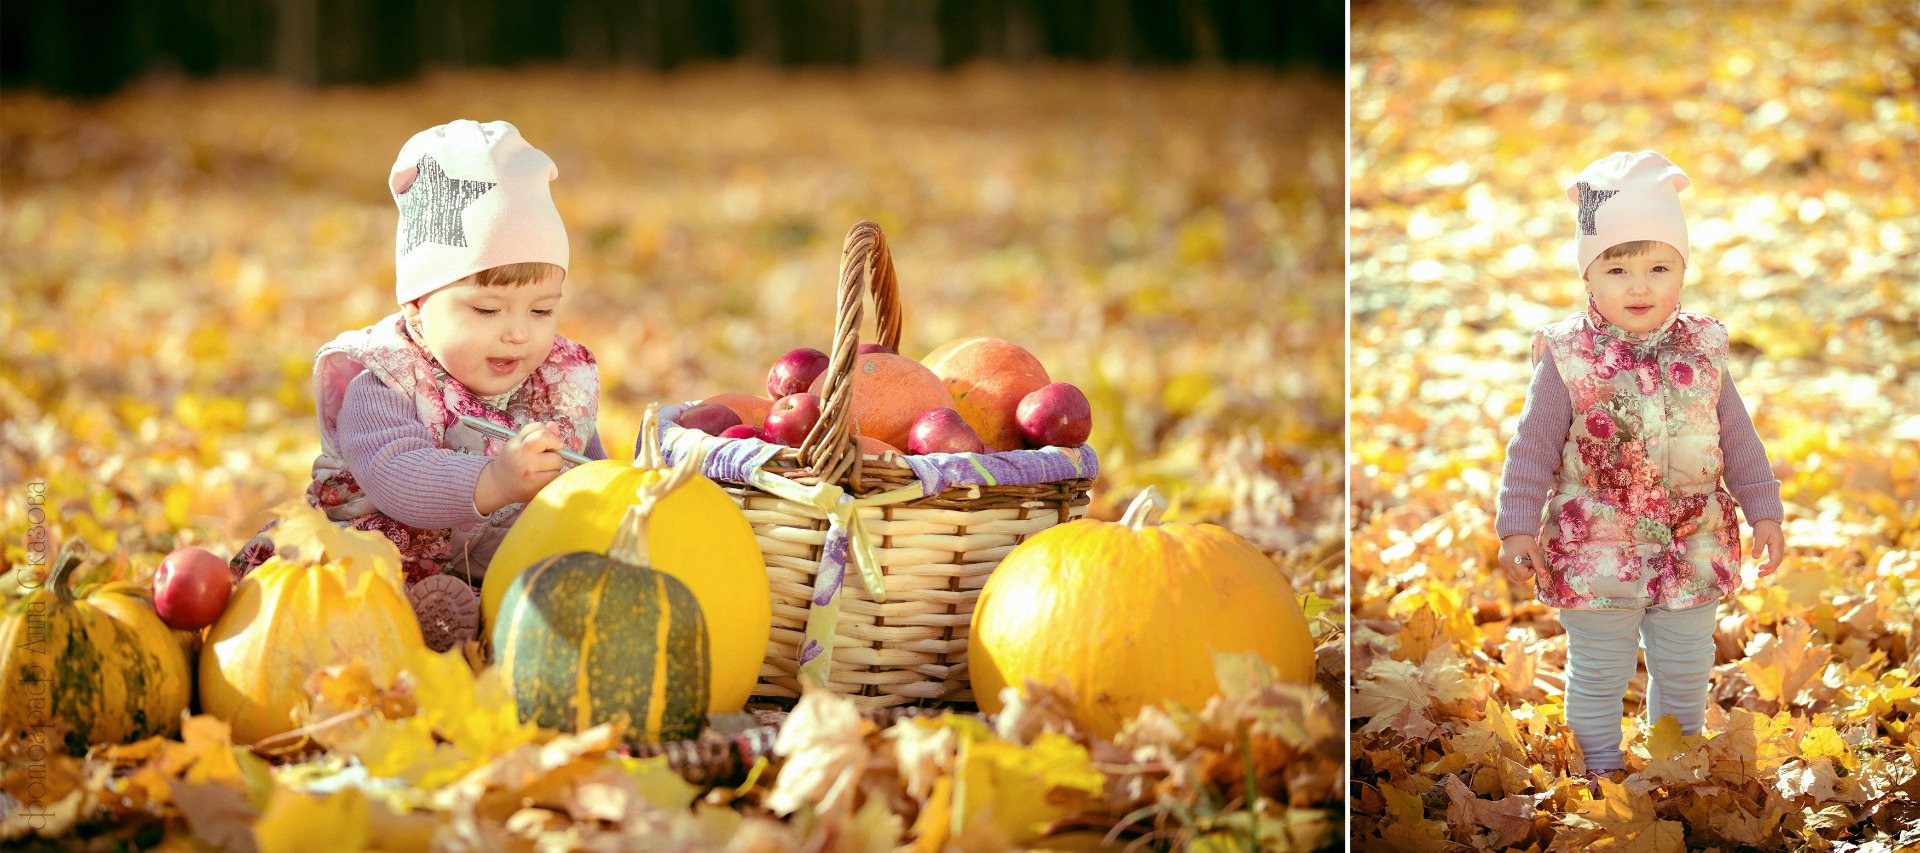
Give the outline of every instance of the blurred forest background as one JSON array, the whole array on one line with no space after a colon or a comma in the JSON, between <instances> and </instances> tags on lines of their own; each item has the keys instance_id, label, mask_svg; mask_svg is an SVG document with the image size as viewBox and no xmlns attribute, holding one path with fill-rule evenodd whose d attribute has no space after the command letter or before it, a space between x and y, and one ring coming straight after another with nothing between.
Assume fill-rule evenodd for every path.
<instances>
[{"instance_id":1,"label":"blurred forest background","mask_svg":"<svg viewBox=\"0 0 1920 853\"><path fill-rule=\"evenodd\" d=\"M153 71L194 76L271 73L308 84L376 83L410 79L425 69L553 63L667 70L704 62L746 60L769 66L890 64L947 68L982 60L1016 63L1046 58L1151 65L1202 63L1313 67L1337 75L1345 59L1343 3L1333 0L1278 3L1259 0L673 0L92 0L88 2L9 3L0 7L0 85L28 84L63 93L103 94Z\"/></svg>"},{"instance_id":2,"label":"blurred forest background","mask_svg":"<svg viewBox=\"0 0 1920 853\"><path fill-rule=\"evenodd\" d=\"M1920 846L1920 744L1913 737L1920 655L1913 633L1920 577L1920 10L1911 1L1722 3L1356 3L1353 16L1351 207L1354 830L1357 850L1896 850ZM1680 304L1726 322L1733 338L1730 369L1782 483L1789 557L1774 578L1746 581L1721 607L1708 739L1631 725L1628 779L1597 801L1573 775L1585 769L1563 719L1565 641L1555 616L1495 566L1494 510L1501 465L1528 387L1530 332L1584 307L1564 186L1586 164L1615 151L1660 150L1693 178L1683 196L1693 251ZM1644 671L1628 691L1629 715L1644 701Z\"/></svg>"}]
</instances>

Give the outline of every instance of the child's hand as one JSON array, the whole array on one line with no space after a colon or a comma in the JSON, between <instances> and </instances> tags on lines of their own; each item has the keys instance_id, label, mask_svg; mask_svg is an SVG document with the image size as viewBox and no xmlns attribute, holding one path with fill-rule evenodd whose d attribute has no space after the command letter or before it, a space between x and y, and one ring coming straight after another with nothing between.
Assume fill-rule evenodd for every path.
<instances>
[{"instance_id":1,"label":"child's hand","mask_svg":"<svg viewBox=\"0 0 1920 853\"><path fill-rule=\"evenodd\" d=\"M1546 562L1534 536L1522 534L1516 534L1503 539L1498 559L1512 583L1521 583L1546 570Z\"/></svg>"},{"instance_id":2,"label":"child's hand","mask_svg":"<svg viewBox=\"0 0 1920 853\"><path fill-rule=\"evenodd\" d=\"M505 505L529 501L546 485L561 474L568 465L557 453L564 445L559 436L546 423L532 423L523 427L483 469L475 489L474 500L475 510L482 515L488 515Z\"/></svg>"},{"instance_id":3,"label":"child's hand","mask_svg":"<svg viewBox=\"0 0 1920 853\"><path fill-rule=\"evenodd\" d=\"M1759 577L1768 577L1776 571L1784 558L1784 536L1780 522L1771 518L1752 523L1751 554L1758 560L1764 554L1768 556L1758 567Z\"/></svg>"}]
</instances>

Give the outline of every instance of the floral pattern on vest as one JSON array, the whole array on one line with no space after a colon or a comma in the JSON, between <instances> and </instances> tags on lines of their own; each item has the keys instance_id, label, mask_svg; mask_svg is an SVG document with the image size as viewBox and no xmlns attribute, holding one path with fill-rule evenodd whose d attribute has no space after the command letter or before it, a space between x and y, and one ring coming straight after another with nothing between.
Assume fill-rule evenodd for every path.
<instances>
[{"instance_id":1,"label":"floral pattern on vest","mask_svg":"<svg viewBox=\"0 0 1920 853\"><path fill-rule=\"evenodd\" d=\"M1556 489L1544 512L1541 535L1550 578L1536 590L1540 601L1551 606L1574 609L1642 608L1659 605L1677 610L1721 598L1736 585L1740 554L1735 500L1723 487L1717 408L1728 348L1726 327L1710 317L1678 310L1663 325L1640 340L1605 320L1590 303L1587 310L1536 332L1534 358L1552 357L1573 401L1573 421L1563 453Z\"/></svg>"},{"instance_id":2,"label":"floral pattern on vest","mask_svg":"<svg viewBox=\"0 0 1920 853\"><path fill-rule=\"evenodd\" d=\"M597 365L592 354L582 345L557 335L547 359L517 389L495 397L481 398L447 372L406 323L404 313L396 313L364 329L346 332L319 350L314 371L314 392L323 448L314 463L306 500L341 526L380 532L394 542L401 554L408 584L439 572L456 574L475 581L484 576L485 564L525 505L509 503L482 522L450 529L417 529L385 515L359 487L338 450L339 418L348 385L362 372L370 373L387 387L409 398L437 447L492 458L505 443L458 423L462 415L473 415L516 432L528 423L549 422L569 450L580 452L594 432L598 397ZM255 567L271 554L250 544L244 568Z\"/></svg>"}]
</instances>

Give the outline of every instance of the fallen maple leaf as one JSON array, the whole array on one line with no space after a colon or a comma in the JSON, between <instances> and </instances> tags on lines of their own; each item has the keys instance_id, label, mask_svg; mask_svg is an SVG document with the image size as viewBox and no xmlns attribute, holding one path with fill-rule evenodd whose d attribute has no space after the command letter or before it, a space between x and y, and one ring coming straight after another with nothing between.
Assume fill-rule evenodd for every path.
<instances>
[{"instance_id":1,"label":"fallen maple leaf","mask_svg":"<svg viewBox=\"0 0 1920 853\"><path fill-rule=\"evenodd\" d=\"M1802 621L1788 620L1779 626L1779 634L1762 634L1747 646L1747 659L1740 662L1740 666L1760 698L1781 707L1794 704L1802 691L1813 685L1831 657L1831 652L1825 644L1814 642L1811 628Z\"/></svg>"},{"instance_id":2,"label":"fallen maple leaf","mask_svg":"<svg viewBox=\"0 0 1920 853\"><path fill-rule=\"evenodd\" d=\"M830 819L846 819L851 813L858 784L871 752L865 741L865 726L853 701L826 691L809 691L797 704L775 740L774 750L784 761L767 806L784 817L808 806Z\"/></svg>"},{"instance_id":3,"label":"fallen maple leaf","mask_svg":"<svg viewBox=\"0 0 1920 853\"><path fill-rule=\"evenodd\" d=\"M1644 794L1633 794L1622 784L1603 778L1599 780L1600 798L1583 803L1566 821L1569 826L1588 831L1569 843L1579 849L1625 853L1681 853L1685 850L1684 827L1677 821L1660 820L1651 797Z\"/></svg>"}]
</instances>

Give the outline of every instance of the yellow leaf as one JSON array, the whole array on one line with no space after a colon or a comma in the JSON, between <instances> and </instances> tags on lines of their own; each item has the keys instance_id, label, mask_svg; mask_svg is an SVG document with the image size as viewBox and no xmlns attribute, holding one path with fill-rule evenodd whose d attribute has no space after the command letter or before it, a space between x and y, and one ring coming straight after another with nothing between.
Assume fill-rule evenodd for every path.
<instances>
[{"instance_id":1,"label":"yellow leaf","mask_svg":"<svg viewBox=\"0 0 1920 853\"><path fill-rule=\"evenodd\" d=\"M163 513L168 525L176 531L190 526L189 513L193 504L193 490L184 483L176 482L166 487L162 499Z\"/></svg>"},{"instance_id":2,"label":"yellow leaf","mask_svg":"<svg viewBox=\"0 0 1920 853\"><path fill-rule=\"evenodd\" d=\"M275 793L268 809L255 824L254 829L261 853L329 853L333 851L358 851L366 848L369 840L369 804L358 789L349 787L329 796L319 797L284 789Z\"/></svg>"},{"instance_id":3,"label":"yellow leaf","mask_svg":"<svg viewBox=\"0 0 1920 853\"><path fill-rule=\"evenodd\" d=\"M842 839L842 848L853 853L893 853L902 834L903 820L891 810L883 798L871 796L858 811L852 825Z\"/></svg>"},{"instance_id":4,"label":"yellow leaf","mask_svg":"<svg viewBox=\"0 0 1920 853\"><path fill-rule=\"evenodd\" d=\"M1859 759L1843 740L1837 730L1831 726L1817 726L1812 728L1800 742L1802 753L1807 758L1825 757L1851 771L1859 768Z\"/></svg>"},{"instance_id":5,"label":"yellow leaf","mask_svg":"<svg viewBox=\"0 0 1920 853\"><path fill-rule=\"evenodd\" d=\"M458 756L450 750L443 752L437 748L430 725L424 718L416 716L398 720L379 720L367 726L361 734L337 744L335 748L344 753L358 757L372 776L401 779L420 787L436 787L435 782L451 781L432 777L445 776L458 768Z\"/></svg>"},{"instance_id":6,"label":"yellow leaf","mask_svg":"<svg viewBox=\"0 0 1920 853\"><path fill-rule=\"evenodd\" d=\"M1377 660L1355 683L1352 713L1355 718L1371 718L1360 730L1361 735L1390 730L1415 739L1431 737L1437 729L1425 715L1431 704L1430 695L1415 664L1395 659Z\"/></svg>"},{"instance_id":7,"label":"yellow leaf","mask_svg":"<svg viewBox=\"0 0 1920 853\"><path fill-rule=\"evenodd\" d=\"M1589 838L1587 849L1623 853L1684 853L1684 827L1680 822L1659 820L1651 797L1647 795L1631 795L1625 786L1603 778L1599 780L1601 798L1583 803L1577 813L1599 831L1598 836Z\"/></svg>"},{"instance_id":8,"label":"yellow leaf","mask_svg":"<svg viewBox=\"0 0 1920 853\"><path fill-rule=\"evenodd\" d=\"M197 784L213 781L245 784L245 780L232 748L230 727L227 723L210 715L203 714L190 717L183 721L180 746L167 752L160 759L161 771L169 775L179 775L182 770L186 771L184 778L187 782Z\"/></svg>"},{"instance_id":9,"label":"yellow leaf","mask_svg":"<svg viewBox=\"0 0 1920 853\"><path fill-rule=\"evenodd\" d=\"M1425 819L1425 807L1421 798L1386 784L1379 789L1387 802L1387 811L1392 820L1381 830L1381 839L1387 843L1382 849L1412 853L1439 853L1453 849L1454 845L1448 840L1445 821Z\"/></svg>"},{"instance_id":10,"label":"yellow leaf","mask_svg":"<svg viewBox=\"0 0 1920 853\"><path fill-rule=\"evenodd\" d=\"M640 794L651 803L664 810L677 811L686 809L703 790L699 787L689 784L670 765L666 755L643 759L622 756L619 761L622 768L633 781Z\"/></svg>"},{"instance_id":11,"label":"yellow leaf","mask_svg":"<svg viewBox=\"0 0 1920 853\"><path fill-rule=\"evenodd\" d=\"M960 746L955 769L959 791L955 825L967 828L978 815L986 814L1015 844L1036 839L1049 823L1077 811L1088 798L1099 795L1105 787L1105 775L1091 767L1088 752L1066 735L1052 732L1040 734L1028 747L1003 741L963 742Z\"/></svg>"},{"instance_id":12,"label":"yellow leaf","mask_svg":"<svg viewBox=\"0 0 1920 853\"><path fill-rule=\"evenodd\" d=\"M1310 622L1337 603L1335 599L1325 598L1309 593L1298 595L1303 614Z\"/></svg>"},{"instance_id":13,"label":"yellow leaf","mask_svg":"<svg viewBox=\"0 0 1920 853\"><path fill-rule=\"evenodd\" d=\"M267 533L275 547L275 554L281 561L313 565L325 562L348 564L355 572L366 571L390 583L397 589L402 589L399 552L391 540L382 534L338 527L320 511L309 506L303 500L294 499L275 509L281 521Z\"/></svg>"},{"instance_id":14,"label":"yellow leaf","mask_svg":"<svg viewBox=\"0 0 1920 853\"><path fill-rule=\"evenodd\" d=\"M944 849L952 830L954 781L952 776L940 776L933 784L931 793L925 802L913 827L916 839L911 849L913 853L938 853Z\"/></svg>"},{"instance_id":15,"label":"yellow leaf","mask_svg":"<svg viewBox=\"0 0 1920 853\"><path fill-rule=\"evenodd\" d=\"M414 695L432 729L463 753L471 764L478 764L533 740L538 734L537 727L520 722L515 701L499 670L491 667L477 676L457 649L438 654L421 647L412 652L407 668L414 682Z\"/></svg>"},{"instance_id":16,"label":"yellow leaf","mask_svg":"<svg viewBox=\"0 0 1920 853\"><path fill-rule=\"evenodd\" d=\"M1760 698L1784 706L1793 704L1801 692L1814 684L1820 672L1831 658L1832 653L1828 644L1816 641L1809 626L1797 620L1788 620L1780 625L1778 635L1759 635L1747 648L1747 659L1739 663Z\"/></svg>"}]
</instances>

